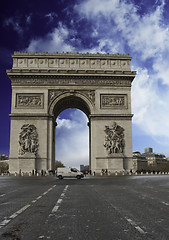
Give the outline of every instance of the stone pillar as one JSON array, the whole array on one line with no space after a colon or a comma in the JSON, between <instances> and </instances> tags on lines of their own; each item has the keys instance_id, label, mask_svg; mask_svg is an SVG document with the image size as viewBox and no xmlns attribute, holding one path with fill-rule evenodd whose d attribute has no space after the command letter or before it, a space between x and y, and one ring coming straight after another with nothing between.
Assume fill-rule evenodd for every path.
<instances>
[{"instance_id":1,"label":"stone pillar","mask_svg":"<svg viewBox=\"0 0 169 240\"><path fill-rule=\"evenodd\" d=\"M23 155L18 156L19 164L19 168L21 171L22 172L28 172L26 173L32 172L32 169L33 171L36 167L35 162L36 164L36 157L34 153L31 153L29 152Z\"/></svg>"}]
</instances>

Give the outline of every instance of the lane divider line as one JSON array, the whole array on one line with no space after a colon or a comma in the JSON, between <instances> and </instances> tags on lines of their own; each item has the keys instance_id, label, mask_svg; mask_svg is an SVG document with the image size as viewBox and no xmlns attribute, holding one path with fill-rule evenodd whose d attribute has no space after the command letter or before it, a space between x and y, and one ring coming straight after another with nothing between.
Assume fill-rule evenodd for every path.
<instances>
[{"instance_id":1,"label":"lane divider line","mask_svg":"<svg viewBox=\"0 0 169 240\"><path fill-rule=\"evenodd\" d=\"M2 197L6 195L7 194L1 194L0 197Z\"/></svg>"},{"instance_id":2,"label":"lane divider line","mask_svg":"<svg viewBox=\"0 0 169 240\"><path fill-rule=\"evenodd\" d=\"M169 203L163 202L162 202L164 205L169 206Z\"/></svg>"},{"instance_id":3,"label":"lane divider line","mask_svg":"<svg viewBox=\"0 0 169 240\"><path fill-rule=\"evenodd\" d=\"M5 219L1 221L0 224L0 230L3 226L4 228L8 223L19 215L31 206L31 203L34 203L38 201L38 200L42 198L42 196L46 195L46 194L54 188L57 186L55 185L52 186L52 187L48 189L48 190L41 195L36 198L37 199L32 200L30 204L28 204L23 207L17 211L7 218L8 217L3 218Z\"/></svg>"},{"instance_id":4,"label":"lane divider line","mask_svg":"<svg viewBox=\"0 0 169 240\"><path fill-rule=\"evenodd\" d=\"M55 206L53 208L50 215L48 216L50 217L54 215L58 210L62 202L64 197L69 185L66 185L66 186L63 191L61 195L60 196L60 197L57 202Z\"/></svg>"},{"instance_id":5,"label":"lane divider line","mask_svg":"<svg viewBox=\"0 0 169 240\"><path fill-rule=\"evenodd\" d=\"M142 234L146 234L146 232L140 227L132 220L126 217L125 218L131 225L135 227L136 231L137 230Z\"/></svg>"},{"instance_id":6,"label":"lane divider line","mask_svg":"<svg viewBox=\"0 0 169 240\"><path fill-rule=\"evenodd\" d=\"M123 216L124 219L129 223L138 231L139 231L139 233L143 234L147 234L147 232L146 232L134 222L134 221L127 217ZM111 203L104 197L102 197L109 205L121 215L122 215L122 214L119 208L115 206ZM93 187L92 185L91 187ZM96 193L96 190L95 191Z\"/></svg>"}]
</instances>

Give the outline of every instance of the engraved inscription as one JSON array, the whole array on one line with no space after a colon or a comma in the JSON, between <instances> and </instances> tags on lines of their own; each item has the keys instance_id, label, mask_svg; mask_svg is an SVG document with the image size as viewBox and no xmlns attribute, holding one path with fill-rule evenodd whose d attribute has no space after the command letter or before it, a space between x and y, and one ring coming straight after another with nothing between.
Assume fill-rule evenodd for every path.
<instances>
[{"instance_id":1,"label":"engraved inscription","mask_svg":"<svg viewBox=\"0 0 169 240\"><path fill-rule=\"evenodd\" d=\"M16 108L43 108L43 94L16 94Z\"/></svg>"},{"instance_id":2,"label":"engraved inscription","mask_svg":"<svg viewBox=\"0 0 169 240\"><path fill-rule=\"evenodd\" d=\"M127 108L127 95L118 95L113 94L109 95L101 95L101 108Z\"/></svg>"}]
</instances>

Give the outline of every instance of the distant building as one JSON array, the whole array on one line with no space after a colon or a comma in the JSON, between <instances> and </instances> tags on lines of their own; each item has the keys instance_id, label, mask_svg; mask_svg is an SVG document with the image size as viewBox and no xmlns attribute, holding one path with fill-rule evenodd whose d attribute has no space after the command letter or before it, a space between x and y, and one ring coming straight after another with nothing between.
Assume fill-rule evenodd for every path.
<instances>
[{"instance_id":1,"label":"distant building","mask_svg":"<svg viewBox=\"0 0 169 240\"><path fill-rule=\"evenodd\" d=\"M80 171L85 172L89 172L89 165L83 166L85 165L80 165Z\"/></svg>"},{"instance_id":2,"label":"distant building","mask_svg":"<svg viewBox=\"0 0 169 240\"><path fill-rule=\"evenodd\" d=\"M140 152L133 152L133 170L135 171L139 169L139 170L147 168L148 165L147 160Z\"/></svg>"},{"instance_id":3,"label":"distant building","mask_svg":"<svg viewBox=\"0 0 169 240\"><path fill-rule=\"evenodd\" d=\"M133 152L133 169L134 171L139 170L146 169L150 166L159 166L160 164L169 163L169 162L164 154L154 153L153 152L153 148L145 148L145 152L142 154L139 152Z\"/></svg>"},{"instance_id":4,"label":"distant building","mask_svg":"<svg viewBox=\"0 0 169 240\"><path fill-rule=\"evenodd\" d=\"M83 171L85 166L84 165L80 165L80 171Z\"/></svg>"},{"instance_id":5,"label":"distant building","mask_svg":"<svg viewBox=\"0 0 169 240\"><path fill-rule=\"evenodd\" d=\"M164 154L154 153L153 154L153 150L152 148L148 148L148 150L146 147L145 151L146 152L141 155L147 159L148 166L155 166L159 164L166 163L167 163L167 159L165 155Z\"/></svg>"}]
</instances>

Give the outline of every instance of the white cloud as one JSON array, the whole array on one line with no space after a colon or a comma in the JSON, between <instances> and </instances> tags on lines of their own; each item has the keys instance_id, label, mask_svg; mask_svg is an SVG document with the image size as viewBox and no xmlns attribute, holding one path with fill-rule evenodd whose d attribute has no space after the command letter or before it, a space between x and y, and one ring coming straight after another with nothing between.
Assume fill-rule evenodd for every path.
<instances>
[{"instance_id":1,"label":"white cloud","mask_svg":"<svg viewBox=\"0 0 169 240\"><path fill-rule=\"evenodd\" d=\"M124 52L126 46L131 55L134 55L133 61L133 70L137 70L137 75L133 83L132 92L132 107L134 115L133 122L142 129L142 130L146 135L153 136L157 142L161 141L161 137L169 140L169 121L166 120L169 118L169 70L168 66L169 58L169 24L163 21L163 12L166 1L158 1L148 12L141 16L138 11L139 7L128 1L112 0L89 0L83 2L75 7L76 11L90 21L94 29L91 36L97 33L99 47L94 48L102 51L104 43L107 48L106 50L114 53L119 52ZM166 87L162 85L166 83Z\"/></svg>"},{"instance_id":2,"label":"white cloud","mask_svg":"<svg viewBox=\"0 0 169 240\"><path fill-rule=\"evenodd\" d=\"M46 18L47 16L49 23L53 21L58 15L54 12L51 12L45 15Z\"/></svg>"},{"instance_id":3,"label":"white cloud","mask_svg":"<svg viewBox=\"0 0 169 240\"><path fill-rule=\"evenodd\" d=\"M169 48L169 34L168 27L162 24L163 10L164 6L164 2L157 6L155 10L150 13L148 13L141 17L137 12L138 8L134 4L123 1L117 0L104 0L106 1L98 0L88 0L78 5L74 8L82 15L86 17L91 21L93 21L92 24L98 26L98 22L102 27L102 29L106 28L106 32L102 31L100 37L107 36L107 41L114 43L114 34L118 35L119 40L121 38L120 43L124 45L127 43L130 48L134 51L139 53L142 60L152 57L166 50L166 48ZM97 33L99 36L98 29L95 29L92 34ZM121 41L123 39L123 44ZM111 50L110 48L107 49Z\"/></svg>"},{"instance_id":4,"label":"white cloud","mask_svg":"<svg viewBox=\"0 0 169 240\"><path fill-rule=\"evenodd\" d=\"M92 31L89 31L89 40L95 42L95 47L86 49L83 48L82 43L76 36L79 35L74 30L70 30L60 22L58 27L44 37L32 40L26 50L31 52L36 51L47 51L51 52L60 51L75 51L75 42L78 42L78 51L85 52L99 52L104 53L108 51L111 53L116 53L118 52L125 53L126 46L130 54L134 56L133 61L133 70L137 70L137 76L133 83L132 92L132 104L134 116L133 120L134 124L138 125L145 133L155 137L157 142L163 137L169 141L169 124L167 120L169 117L169 70L168 66L169 58L169 24L163 21L163 10L165 5L165 1L158 1L150 11L141 16L138 11L139 7L128 1L118 0L86 0L73 8L79 15L79 19L86 18L92 27ZM76 130L73 125L80 126L80 122L64 119L57 120L59 124L57 128L61 135L60 143L64 148L64 152L59 152L61 158L68 155L71 151L70 159L75 159L76 151L80 154L85 152L82 145L78 147L78 141L85 139L80 137L81 133ZM65 143L64 133L70 144L74 152L69 149L69 144ZM69 138L65 131L60 132L60 129L64 130L65 128L71 132ZM73 133L77 133L77 137L70 141L70 137ZM76 27L74 19L71 20L74 29ZM45 16L52 20L52 13ZM162 86L166 83L166 87ZM80 156L80 161L83 159ZM161 86L159 88L159 82Z\"/></svg>"},{"instance_id":5,"label":"white cloud","mask_svg":"<svg viewBox=\"0 0 169 240\"><path fill-rule=\"evenodd\" d=\"M134 114L133 123L139 125L146 134L156 137L157 141L159 141L157 136L162 137L168 138L169 141L169 121L166 120L169 118L169 88L167 89L166 87L166 94L159 93L158 85L156 81L149 75L147 69L137 69L138 74L133 83L132 92L132 105Z\"/></svg>"},{"instance_id":6,"label":"white cloud","mask_svg":"<svg viewBox=\"0 0 169 240\"><path fill-rule=\"evenodd\" d=\"M67 30L66 26L62 25L60 22L58 28L55 28L51 33L47 34L44 38L32 39L26 51L32 52L36 51L43 52L43 51L54 52L58 51L59 52L65 51L66 52L74 51L74 48L70 45L72 44L66 43L70 37L68 29Z\"/></svg>"},{"instance_id":7,"label":"white cloud","mask_svg":"<svg viewBox=\"0 0 169 240\"><path fill-rule=\"evenodd\" d=\"M4 20L4 26L10 26L11 25L16 32L21 35L23 34L23 30L21 26L20 27L20 22L18 18L14 17L10 17L10 18Z\"/></svg>"},{"instance_id":8,"label":"white cloud","mask_svg":"<svg viewBox=\"0 0 169 240\"><path fill-rule=\"evenodd\" d=\"M29 24L31 23L31 15L27 15L26 18L26 23Z\"/></svg>"},{"instance_id":9,"label":"white cloud","mask_svg":"<svg viewBox=\"0 0 169 240\"><path fill-rule=\"evenodd\" d=\"M78 110L71 112L70 119L62 119L58 118L57 120L56 135L56 159L64 163L66 166L77 167L79 168L80 164L88 165L89 163L89 129L87 125L88 120L85 114L79 110Z\"/></svg>"}]
</instances>

